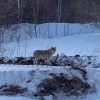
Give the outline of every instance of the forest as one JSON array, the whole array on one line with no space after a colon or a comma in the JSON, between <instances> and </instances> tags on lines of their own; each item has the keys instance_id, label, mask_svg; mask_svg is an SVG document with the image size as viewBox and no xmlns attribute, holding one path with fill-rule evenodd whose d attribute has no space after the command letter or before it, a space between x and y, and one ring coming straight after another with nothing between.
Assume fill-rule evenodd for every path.
<instances>
[{"instance_id":1,"label":"forest","mask_svg":"<svg viewBox=\"0 0 100 100\"><path fill-rule=\"evenodd\" d=\"M62 23L60 22L71 23L86 23L95 22L99 22L100 18L100 10L99 12L100 6L100 0L1 0L0 5L0 26L4 25L8 27L13 24L28 23L33 23L37 24L46 23L57 22Z\"/></svg>"}]
</instances>

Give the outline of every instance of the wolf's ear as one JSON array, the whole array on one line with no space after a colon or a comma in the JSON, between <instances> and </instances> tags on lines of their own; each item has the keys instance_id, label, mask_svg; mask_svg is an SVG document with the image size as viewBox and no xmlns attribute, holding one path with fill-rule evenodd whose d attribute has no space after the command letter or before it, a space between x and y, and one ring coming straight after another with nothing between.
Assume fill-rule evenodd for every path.
<instances>
[{"instance_id":1,"label":"wolf's ear","mask_svg":"<svg viewBox=\"0 0 100 100\"><path fill-rule=\"evenodd\" d=\"M56 49L56 47L53 48Z\"/></svg>"},{"instance_id":2,"label":"wolf's ear","mask_svg":"<svg viewBox=\"0 0 100 100\"><path fill-rule=\"evenodd\" d=\"M56 47L52 48L56 51Z\"/></svg>"}]
</instances>

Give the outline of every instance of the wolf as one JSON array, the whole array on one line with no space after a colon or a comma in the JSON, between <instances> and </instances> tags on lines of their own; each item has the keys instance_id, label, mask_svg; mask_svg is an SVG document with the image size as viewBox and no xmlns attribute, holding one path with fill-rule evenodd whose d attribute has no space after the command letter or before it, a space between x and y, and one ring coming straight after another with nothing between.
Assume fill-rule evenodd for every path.
<instances>
[{"instance_id":1,"label":"wolf","mask_svg":"<svg viewBox=\"0 0 100 100\"><path fill-rule=\"evenodd\" d=\"M37 64L35 65L39 64L37 62L38 59L44 59L45 60L46 59L47 60L47 64L51 65L50 64L50 60L51 56L55 53L56 49L56 47L51 47L50 49L46 50L38 50L34 51L33 56L33 63L34 65Z\"/></svg>"}]
</instances>

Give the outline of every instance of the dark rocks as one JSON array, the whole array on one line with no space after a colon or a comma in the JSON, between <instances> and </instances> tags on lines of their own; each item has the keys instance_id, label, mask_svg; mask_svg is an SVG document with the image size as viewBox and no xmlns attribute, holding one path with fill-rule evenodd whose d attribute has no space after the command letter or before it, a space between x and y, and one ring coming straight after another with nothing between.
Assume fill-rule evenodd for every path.
<instances>
[{"instance_id":1,"label":"dark rocks","mask_svg":"<svg viewBox=\"0 0 100 100\"><path fill-rule=\"evenodd\" d=\"M99 58L95 56L88 56L84 55L86 56L81 56L77 54L78 55L72 56L67 56L63 54L59 56L59 54L55 55L57 56L52 56L50 61L52 66L71 66L75 65L76 66L77 65L82 67L86 67L91 64L93 67L100 67L100 63L99 63L95 61ZM33 65L33 58L31 57L17 57L13 58L5 57L1 57L0 60L0 64L13 64L28 65ZM38 59L38 61L37 61L39 65L47 65L46 62L46 58L45 60L43 59Z\"/></svg>"}]
</instances>

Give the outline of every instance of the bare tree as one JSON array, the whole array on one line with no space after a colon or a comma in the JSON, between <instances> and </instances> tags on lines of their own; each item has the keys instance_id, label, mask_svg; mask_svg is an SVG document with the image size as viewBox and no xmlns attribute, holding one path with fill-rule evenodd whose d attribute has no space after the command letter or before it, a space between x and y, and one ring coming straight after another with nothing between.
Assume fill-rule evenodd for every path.
<instances>
[{"instance_id":1,"label":"bare tree","mask_svg":"<svg viewBox=\"0 0 100 100\"><path fill-rule=\"evenodd\" d=\"M58 28L58 23L56 23L56 30L55 28L56 37L58 34L57 35Z\"/></svg>"},{"instance_id":2,"label":"bare tree","mask_svg":"<svg viewBox=\"0 0 100 100\"><path fill-rule=\"evenodd\" d=\"M24 6L25 8L26 4L25 0L17 0L17 4L18 12L18 23L21 23L23 18L24 10Z\"/></svg>"},{"instance_id":3,"label":"bare tree","mask_svg":"<svg viewBox=\"0 0 100 100\"><path fill-rule=\"evenodd\" d=\"M61 16L62 10L61 12L62 8L62 0L58 0L58 13L57 11L58 22L61 22Z\"/></svg>"}]
</instances>

